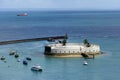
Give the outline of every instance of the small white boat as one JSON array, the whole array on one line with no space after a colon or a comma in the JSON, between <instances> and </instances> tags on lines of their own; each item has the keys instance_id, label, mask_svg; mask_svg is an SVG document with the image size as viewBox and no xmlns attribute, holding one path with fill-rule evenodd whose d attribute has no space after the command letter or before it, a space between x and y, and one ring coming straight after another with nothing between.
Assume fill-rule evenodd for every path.
<instances>
[{"instance_id":1,"label":"small white boat","mask_svg":"<svg viewBox=\"0 0 120 80\"><path fill-rule=\"evenodd\" d=\"M87 61L84 61L83 65L87 65L88 64Z\"/></svg>"},{"instance_id":2,"label":"small white boat","mask_svg":"<svg viewBox=\"0 0 120 80\"><path fill-rule=\"evenodd\" d=\"M9 55L13 55L18 52L15 52L17 51L11 50L9 54Z\"/></svg>"},{"instance_id":3,"label":"small white boat","mask_svg":"<svg viewBox=\"0 0 120 80\"><path fill-rule=\"evenodd\" d=\"M18 59L17 58L17 62L20 62L22 60Z\"/></svg>"},{"instance_id":4,"label":"small white boat","mask_svg":"<svg viewBox=\"0 0 120 80\"><path fill-rule=\"evenodd\" d=\"M42 71L42 70L41 66L32 66L31 70L38 71Z\"/></svg>"},{"instance_id":5,"label":"small white boat","mask_svg":"<svg viewBox=\"0 0 120 80\"><path fill-rule=\"evenodd\" d=\"M3 60L5 60L5 57L3 55L0 59Z\"/></svg>"}]
</instances>

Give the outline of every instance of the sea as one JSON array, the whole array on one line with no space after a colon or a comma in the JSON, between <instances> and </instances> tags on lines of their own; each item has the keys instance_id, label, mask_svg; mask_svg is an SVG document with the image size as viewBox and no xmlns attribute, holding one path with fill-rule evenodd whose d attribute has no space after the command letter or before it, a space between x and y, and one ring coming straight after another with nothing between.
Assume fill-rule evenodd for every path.
<instances>
[{"instance_id":1,"label":"sea","mask_svg":"<svg viewBox=\"0 0 120 80\"><path fill-rule=\"evenodd\" d=\"M0 41L4 41L15 40L23 39L36 38L54 36L59 36L67 34L68 38L67 42L74 43L82 43L84 39L86 39L91 43L100 45L101 50L104 54L97 56L93 59L76 58L68 57L70 58L49 57L44 55L44 46L50 42L46 41L41 41L27 42L11 44L4 45L0 45L0 59L3 55L5 57L5 61L1 60L0 61L0 80L120 80L120 47L120 11L0 11ZM35 65L39 65L43 68L43 72L31 71L31 67ZM15 56L10 56L9 54L11 50L15 51L19 54L19 58L13 57ZM23 65L22 61L27 57L31 57L33 59L30 61L28 61L28 65ZM21 14L22 13L28 13L28 16L17 16L17 14ZM83 65L84 60L88 62L88 65ZM20 62L18 62L18 58L20 60Z\"/></svg>"}]
</instances>

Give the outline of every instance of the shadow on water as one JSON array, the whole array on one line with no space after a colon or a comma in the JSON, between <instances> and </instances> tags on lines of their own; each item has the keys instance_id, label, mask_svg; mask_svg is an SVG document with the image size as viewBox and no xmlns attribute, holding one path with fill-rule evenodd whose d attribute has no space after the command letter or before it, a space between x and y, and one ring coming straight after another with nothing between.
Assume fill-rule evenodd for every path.
<instances>
[{"instance_id":1,"label":"shadow on water","mask_svg":"<svg viewBox=\"0 0 120 80\"><path fill-rule=\"evenodd\" d=\"M42 73L44 71L38 71L32 70L30 71L36 74Z\"/></svg>"}]
</instances>

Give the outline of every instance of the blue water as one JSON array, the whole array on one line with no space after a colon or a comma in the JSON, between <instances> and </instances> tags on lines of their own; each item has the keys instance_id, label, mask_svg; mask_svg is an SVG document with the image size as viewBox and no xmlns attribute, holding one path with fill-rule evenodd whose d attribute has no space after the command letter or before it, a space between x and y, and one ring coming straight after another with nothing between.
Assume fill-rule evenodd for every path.
<instances>
[{"instance_id":1,"label":"blue water","mask_svg":"<svg viewBox=\"0 0 120 80\"><path fill-rule=\"evenodd\" d=\"M24 43L20 43L5 45L0 45L0 57L5 55L7 63L0 61L0 80L74 80L119 80L120 78L119 74L120 72L119 68L120 66L119 62L120 60L120 48L119 50L120 44L120 13L119 11L113 12L114 11L104 12L92 12L70 11L24 11L27 12L29 16L16 16L17 14L25 12L10 11L6 11L4 12L0 12L0 41L14 40L19 39L33 38L40 37L55 36L60 35L64 35L67 33L69 37L68 42L72 42L79 43L83 41L86 37L89 41L89 42L99 44L101 47L101 49L105 54L98 56L94 59L87 60L89 65L85 66L83 64L84 59L82 58L58 58L48 57L44 56L43 51L44 53L44 45L48 43L47 41L28 42ZM19 59L22 61L26 57L28 56L32 58L32 61L28 61L28 65L26 66L21 63L23 62L17 62L17 59L14 58L14 56L9 56L9 54L10 50L16 50L19 54L20 55ZM38 64L42 66L43 70L43 72L34 72L30 70L31 66Z\"/></svg>"}]
</instances>

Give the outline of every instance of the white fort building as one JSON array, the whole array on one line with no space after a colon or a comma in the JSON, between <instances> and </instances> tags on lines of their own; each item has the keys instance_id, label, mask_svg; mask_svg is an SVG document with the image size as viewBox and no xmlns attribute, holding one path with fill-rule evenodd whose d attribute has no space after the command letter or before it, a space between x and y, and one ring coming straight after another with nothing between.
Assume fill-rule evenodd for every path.
<instances>
[{"instance_id":1,"label":"white fort building","mask_svg":"<svg viewBox=\"0 0 120 80\"><path fill-rule=\"evenodd\" d=\"M68 43L65 41L58 43L49 44L45 46L45 50L44 54L46 55L60 57L84 57L89 58L94 57L94 55L100 54L101 50L100 52L100 46L95 44L92 44L88 43L87 39L85 43L85 40L84 43Z\"/></svg>"}]
</instances>

